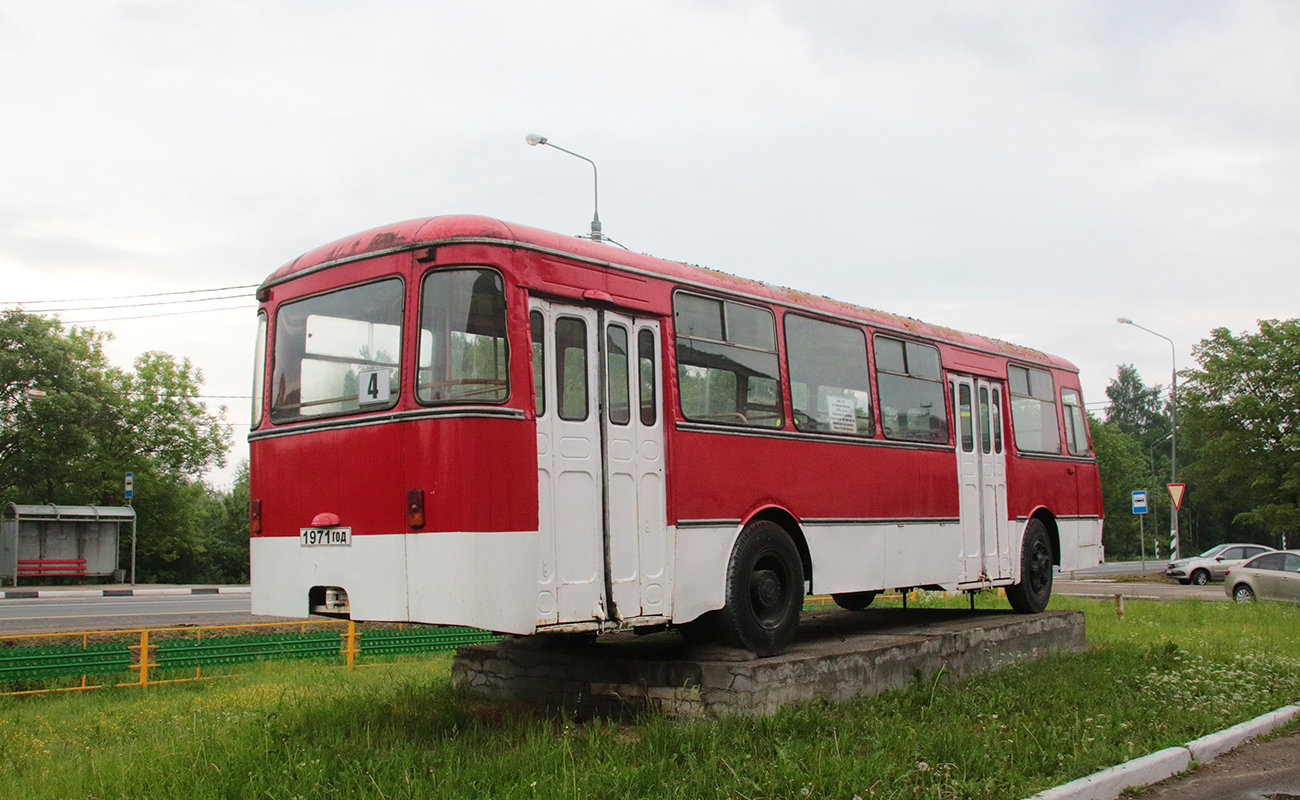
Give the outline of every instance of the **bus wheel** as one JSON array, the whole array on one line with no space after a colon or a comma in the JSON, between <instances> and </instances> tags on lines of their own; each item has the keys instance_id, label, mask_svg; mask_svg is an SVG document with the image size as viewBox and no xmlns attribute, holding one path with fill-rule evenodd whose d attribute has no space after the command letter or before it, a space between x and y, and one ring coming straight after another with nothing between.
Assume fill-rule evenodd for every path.
<instances>
[{"instance_id":1,"label":"bus wheel","mask_svg":"<svg viewBox=\"0 0 1300 800\"><path fill-rule=\"evenodd\" d=\"M776 655L786 647L797 627L803 602L804 582L802 563L794 543L782 527L771 521L760 520L750 524L742 531L734 547L727 570L725 606L714 614L713 624L718 640L724 644L749 650L761 657Z\"/></svg>"},{"instance_id":2,"label":"bus wheel","mask_svg":"<svg viewBox=\"0 0 1300 800\"><path fill-rule=\"evenodd\" d=\"M873 591L857 592L832 594L833 601L841 608L849 610L864 610L869 607L879 592Z\"/></svg>"},{"instance_id":3,"label":"bus wheel","mask_svg":"<svg viewBox=\"0 0 1300 800\"><path fill-rule=\"evenodd\" d=\"M1012 608L1021 613L1038 613L1046 609L1051 594L1053 574L1053 560L1051 547L1046 528L1040 520L1031 518L1026 527L1021 555L1021 582L1006 588L1006 594Z\"/></svg>"}]
</instances>

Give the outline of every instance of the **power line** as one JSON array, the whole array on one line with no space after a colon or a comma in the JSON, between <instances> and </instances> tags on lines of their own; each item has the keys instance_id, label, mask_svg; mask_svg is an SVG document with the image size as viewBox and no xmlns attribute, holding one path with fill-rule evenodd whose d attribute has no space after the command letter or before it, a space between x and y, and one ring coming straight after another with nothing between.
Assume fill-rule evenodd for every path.
<instances>
[{"instance_id":1,"label":"power line","mask_svg":"<svg viewBox=\"0 0 1300 800\"><path fill-rule=\"evenodd\" d=\"M62 320L63 324L76 325L83 325L89 323L110 322L156 318L212 312L238 310L249 311L250 307L246 305L206 309L198 309L176 312L125 317L91 319L85 320Z\"/></svg>"},{"instance_id":2,"label":"power line","mask_svg":"<svg viewBox=\"0 0 1300 800\"><path fill-rule=\"evenodd\" d=\"M78 302L93 302L111 300L135 299L228 291L256 288L259 284L232 286L204 289L146 294L92 298L84 298L53 300L40 300L0 302L3 306L20 305L54 304Z\"/></svg>"},{"instance_id":3,"label":"power line","mask_svg":"<svg viewBox=\"0 0 1300 800\"><path fill-rule=\"evenodd\" d=\"M239 294L179 300L170 300L128 304L121 304L81 307L45 309L42 313L59 313L73 311L98 311L151 306L160 306L180 304L199 303L226 300L230 300L253 296L253 293L243 293Z\"/></svg>"}]
</instances>

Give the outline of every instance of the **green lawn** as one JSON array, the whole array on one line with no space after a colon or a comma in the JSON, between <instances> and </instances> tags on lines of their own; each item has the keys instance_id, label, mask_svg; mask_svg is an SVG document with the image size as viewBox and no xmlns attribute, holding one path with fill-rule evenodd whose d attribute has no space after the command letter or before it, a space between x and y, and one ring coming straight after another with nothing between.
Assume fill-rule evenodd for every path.
<instances>
[{"instance_id":1,"label":"green lawn","mask_svg":"<svg viewBox=\"0 0 1300 800\"><path fill-rule=\"evenodd\" d=\"M244 670L242 675L205 682L0 699L0 798L421 798L500 797L533 798L679 797L688 798L1018 798L1110 765L1203 735L1300 699L1300 608L1269 604L1126 601L1126 617L1117 620L1113 603L1057 598L1052 607L1085 610L1090 650L1053 656L952 685L928 681L875 698L792 708L770 718L680 721L651 716L619 721L576 721L564 715L482 701L449 688L450 655L436 655L350 670L310 662L266 664ZM990 595L980 604L1000 608L1003 602Z\"/></svg>"}]
</instances>

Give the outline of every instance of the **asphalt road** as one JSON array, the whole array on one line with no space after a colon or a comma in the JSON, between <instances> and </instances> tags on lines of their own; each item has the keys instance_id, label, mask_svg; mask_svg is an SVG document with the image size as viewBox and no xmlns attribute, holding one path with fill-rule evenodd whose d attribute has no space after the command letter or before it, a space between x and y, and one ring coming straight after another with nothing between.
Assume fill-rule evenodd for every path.
<instances>
[{"instance_id":1,"label":"asphalt road","mask_svg":"<svg viewBox=\"0 0 1300 800\"><path fill-rule=\"evenodd\" d=\"M1300 796L1300 732L1294 732L1270 741L1249 743L1230 753L1221 756L1187 775L1170 779L1131 797L1135 800L1294 800Z\"/></svg>"},{"instance_id":2,"label":"asphalt road","mask_svg":"<svg viewBox=\"0 0 1300 800\"><path fill-rule=\"evenodd\" d=\"M172 627L181 625L194 626L245 624L274 621L274 618L255 617L250 614L250 598L248 594L185 594L179 595L116 597L44 597L37 599L0 599L0 635Z\"/></svg>"}]
</instances>

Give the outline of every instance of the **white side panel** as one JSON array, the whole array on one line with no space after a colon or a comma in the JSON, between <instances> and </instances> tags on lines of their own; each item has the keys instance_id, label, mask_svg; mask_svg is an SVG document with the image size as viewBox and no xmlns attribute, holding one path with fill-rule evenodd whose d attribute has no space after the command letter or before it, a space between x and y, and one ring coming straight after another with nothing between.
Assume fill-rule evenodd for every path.
<instances>
[{"instance_id":1,"label":"white side panel","mask_svg":"<svg viewBox=\"0 0 1300 800\"><path fill-rule=\"evenodd\" d=\"M354 619L400 621L411 619L407 603L406 536L402 534L356 536L349 547L302 547L297 536L253 538L250 542L252 614L294 617L308 617L308 592L312 586L339 586L347 591Z\"/></svg>"},{"instance_id":2,"label":"white side panel","mask_svg":"<svg viewBox=\"0 0 1300 800\"><path fill-rule=\"evenodd\" d=\"M962 563L950 555L960 552L962 535L961 526L954 524L890 526L885 528L885 582L889 588L929 585L955 586L961 581Z\"/></svg>"},{"instance_id":3,"label":"white side panel","mask_svg":"<svg viewBox=\"0 0 1300 800\"><path fill-rule=\"evenodd\" d=\"M1089 568L1097 565L1104 558L1104 551L1101 544L1102 521L1094 519L1058 520L1057 525L1060 537L1061 553L1061 571L1068 571ZM1020 532L1022 535L1024 524L1020 523Z\"/></svg>"},{"instance_id":4,"label":"white side panel","mask_svg":"<svg viewBox=\"0 0 1300 800\"><path fill-rule=\"evenodd\" d=\"M821 526L807 525L804 530L812 561L813 592L819 594L886 589L885 580L885 560L878 555L883 552L886 535L884 526L848 525Z\"/></svg>"},{"instance_id":5,"label":"white side panel","mask_svg":"<svg viewBox=\"0 0 1300 800\"><path fill-rule=\"evenodd\" d=\"M303 548L296 537L259 538L251 540L252 604L253 614L305 618L308 614L308 593L312 586L339 586L347 592L352 619L466 625L507 633L527 634L535 631L535 571L537 560L537 533L529 532L424 533L358 536L350 547ZM408 575L412 578L408 604Z\"/></svg>"},{"instance_id":6,"label":"white side panel","mask_svg":"<svg viewBox=\"0 0 1300 800\"><path fill-rule=\"evenodd\" d=\"M722 608L725 601L726 572L732 548L740 530L739 525L713 528L693 527L683 530L669 528L670 539L675 539L675 560L672 608L672 620L679 622L690 621L707 612Z\"/></svg>"},{"instance_id":7,"label":"white side panel","mask_svg":"<svg viewBox=\"0 0 1300 800\"><path fill-rule=\"evenodd\" d=\"M410 619L417 622L466 625L505 633L528 634L535 630L536 585L533 580L538 559L537 545L538 537L535 532L410 533L407 538L408 568L411 578Z\"/></svg>"}]
</instances>

